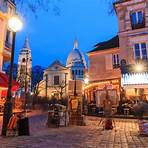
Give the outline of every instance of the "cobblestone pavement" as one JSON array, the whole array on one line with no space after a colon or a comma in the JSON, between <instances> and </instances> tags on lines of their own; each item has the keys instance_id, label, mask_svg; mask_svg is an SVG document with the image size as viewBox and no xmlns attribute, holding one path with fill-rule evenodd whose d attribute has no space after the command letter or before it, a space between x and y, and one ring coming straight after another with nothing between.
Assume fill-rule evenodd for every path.
<instances>
[{"instance_id":1,"label":"cobblestone pavement","mask_svg":"<svg viewBox=\"0 0 148 148\"><path fill-rule=\"evenodd\" d=\"M148 148L148 137L143 137L138 135L138 128L136 120L126 119L115 119L115 127L113 130L105 131L107 130L102 130L102 125L98 126L98 125L100 118L94 117L87 117L87 126L80 127L80 126L61 127L59 128L49 128L45 127L47 118L44 114L39 116L35 116L30 118L30 125L31 135L29 136L11 137L3 138L5 137L0 137L0 148Z\"/></svg>"}]
</instances>

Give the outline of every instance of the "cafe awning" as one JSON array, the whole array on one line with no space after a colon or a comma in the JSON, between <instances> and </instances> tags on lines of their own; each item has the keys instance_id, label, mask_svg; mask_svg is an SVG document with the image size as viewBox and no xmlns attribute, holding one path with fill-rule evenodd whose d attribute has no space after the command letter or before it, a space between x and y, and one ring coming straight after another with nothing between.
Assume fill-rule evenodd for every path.
<instances>
[{"instance_id":1,"label":"cafe awning","mask_svg":"<svg viewBox=\"0 0 148 148\"><path fill-rule=\"evenodd\" d=\"M7 76L5 73L0 72L0 88L1 94L2 96L6 96L8 88L8 84L9 80L8 74ZM12 92L13 92L19 89L19 83L18 83L14 80L13 79L12 86Z\"/></svg>"},{"instance_id":2,"label":"cafe awning","mask_svg":"<svg viewBox=\"0 0 148 148\"><path fill-rule=\"evenodd\" d=\"M121 80L121 85L122 87L131 88L148 88L148 73L146 72L142 72L144 73L131 73L123 74Z\"/></svg>"}]
</instances>

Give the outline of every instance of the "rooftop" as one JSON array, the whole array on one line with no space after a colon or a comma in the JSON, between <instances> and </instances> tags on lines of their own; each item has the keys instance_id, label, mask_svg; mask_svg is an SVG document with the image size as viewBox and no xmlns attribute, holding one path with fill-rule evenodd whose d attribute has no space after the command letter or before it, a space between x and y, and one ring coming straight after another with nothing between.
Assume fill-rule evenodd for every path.
<instances>
[{"instance_id":1,"label":"rooftop","mask_svg":"<svg viewBox=\"0 0 148 148\"><path fill-rule=\"evenodd\" d=\"M96 44L94 49L88 52L89 53L98 51L105 50L113 48L115 48L119 47L119 38L117 34L116 36L112 38L109 40L102 42L101 42L97 44Z\"/></svg>"}]
</instances>

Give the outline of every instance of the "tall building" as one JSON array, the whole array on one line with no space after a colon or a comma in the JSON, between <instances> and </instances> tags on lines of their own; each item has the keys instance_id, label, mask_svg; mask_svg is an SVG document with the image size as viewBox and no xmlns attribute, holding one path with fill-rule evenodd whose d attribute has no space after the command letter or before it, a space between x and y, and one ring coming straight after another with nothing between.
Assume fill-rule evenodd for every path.
<instances>
[{"instance_id":1,"label":"tall building","mask_svg":"<svg viewBox=\"0 0 148 148\"><path fill-rule=\"evenodd\" d=\"M144 96L143 97L148 99L148 1L146 0L129 0L125 1L122 1L114 3L115 9L118 17L119 31L120 48L121 68L122 75L121 76L121 86L126 90L126 94L130 97L135 97L140 98L142 94Z\"/></svg>"},{"instance_id":2,"label":"tall building","mask_svg":"<svg viewBox=\"0 0 148 148\"><path fill-rule=\"evenodd\" d=\"M23 48L20 51L18 59L18 69L17 80L19 83L22 91L32 92L31 91L31 77L32 61L31 50L29 45L29 41L27 37L25 41Z\"/></svg>"}]
</instances>

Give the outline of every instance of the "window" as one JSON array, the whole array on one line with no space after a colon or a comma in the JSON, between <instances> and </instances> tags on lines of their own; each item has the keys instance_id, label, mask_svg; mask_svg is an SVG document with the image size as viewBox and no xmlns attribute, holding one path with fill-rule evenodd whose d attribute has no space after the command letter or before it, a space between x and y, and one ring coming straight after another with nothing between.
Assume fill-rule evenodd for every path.
<instances>
[{"instance_id":1,"label":"window","mask_svg":"<svg viewBox=\"0 0 148 148\"><path fill-rule=\"evenodd\" d=\"M81 75L81 71L79 69L78 71L78 75Z\"/></svg>"},{"instance_id":2,"label":"window","mask_svg":"<svg viewBox=\"0 0 148 148\"><path fill-rule=\"evenodd\" d=\"M59 85L59 76L54 76L54 85Z\"/></svg>"},{"instance_id":3,"label":"window","mask_svg":"<svg viewBox=\"0 0 148 148\"><path fill-rule=\"evenodd\" d=\"M24 57L22 60L23 63L26 61Z\"/></svg>"},{"instance_id":4,"label":"window","mask_svg":"<svg viewBox=\"0 0 148 148\"><path fill-rule=\"evenodd\" d=\"M120 64L118 63L120 63L119 56L118 54L114 54L113 57L113 68L119 68Z\"/></svg>"},{"instance_id":5,"label":"window","mask_svg":"<svg viewBox=\"0 0 148 148\"><path fill-rule=\"evenodd\" d=\"M5 46L9 48L11 48L12 47L10 43L10 38L11 32L8 30L7 29L5 41Z\"/></svg>"},{"instance_id":6,"label":"window","mask_svg":"<svg viewBox=\"0 0 148 148\"><path fill-rule=\"evenodd\" d=\"M147 52L146 43L136 43L134 46L135 59L138 60L139 59L143 59L143 60L147 59Z\"/></svg>"},{"instance_id":7,"label":"window","mask_svg":"<svg viewBox=\"0 0 148 148\"><path fill-rule=\"evenodd\" d=\"M77 70L75 70L75 75L77 75Z\"/></svg>"},{"instance_id":8,"label":"window","mask_svg":"<svg viewBox=\"0 0 148 148\"><path fill-rule=\"evenodd\" d=\"M145 23L144 14L142 11L138 11L136 12L132 12L131 15L131 21L132 29L136 29L145 27Z\"/></svg>"}]
</instances>

